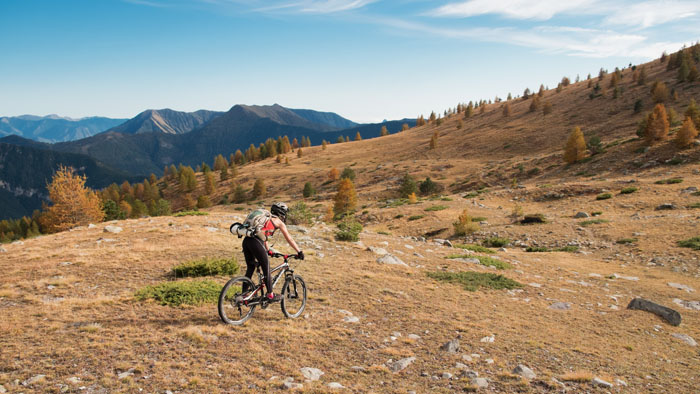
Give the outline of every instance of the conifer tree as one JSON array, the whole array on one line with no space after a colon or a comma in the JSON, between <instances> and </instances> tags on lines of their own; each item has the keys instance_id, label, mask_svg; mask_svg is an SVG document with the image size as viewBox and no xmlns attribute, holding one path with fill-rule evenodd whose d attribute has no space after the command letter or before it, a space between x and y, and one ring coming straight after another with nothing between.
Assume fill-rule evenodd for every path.
<instances>
[{"instance_id":1,"label":"conifer tree","mask_svg":"<svg viewBox=\"0 0 700 394\"><path fill-rule=\"evenodd\" d=\"M220 171L220 180L223 181L227 180L228 178L228 166L224 166Z\"/></svg>"},{"instance_id":2,"label":"conifer tree","mask_svg":"<svg viewBox=\"0 0 700 394\"><path fill-rule=\"evenodd\" d=\"M694 124L696 129L700 129L700 111L698 108L694 99L691 99L687 108L684 114L684 117L690 117Z\"/></svg>"},{"instance_id":3,"label":"conifer tree","mask_svg":"<svg viewBox=\"0 0 700 394\"><path fill-rule=\"evenodd\" d=\"M668 88L666 86L664 82L657 81L652 85L651 92L652 98L655 103L662 103L668 100L669 96Z\"/></svg>"},{"instance_id":4,"label":"conifer tree","mask_svg":"<svg viewBox=\"0 0 700 394\"><path fill-rule=\"evenodd\" d=\"M316 192L316 191L313 186L310 182L306 182L303 189L303 196L306 198L313 196Z\"/></svg>"},{"instance_id":5,"label":"conifer tree","mask_svg":"<svg viewBox=\"0 0 700 394\"><path fill-rule=\"evenodd\" d=\"M289 158L285 156L285 164L288 165L290 164Z\"/></svg>"},{"instance_id":6,"label":"conifer tree","mask_svg":"<svg viewBox=\"0 0 700 394\"><path fill-rule=\"evenodd\" d=\"M224 157L220 154L215 157L214 164L214 170L219 171L221 171L223 168L228 167L228 163Z\"/></svg>"},{"instance_id":7,"label":"conifer tree","mask_svg":"<svg viewBox=\"0 0 700 394\"><path fill-rule=\"evenodd\" d=\"M184 192L189 192L193 191L196 187L197 183L195 173L193 169L189 166L185 166L180 173L180 179L179 179L181 191Z\"/></svg>"},{"instance_id":8,"label":"conifer tree","mask_svg":"<svg viewBox=\"0 0 700 394\"><path fill-rule=\"evenodd\" d=\"M357 205L357 196L353 182L347 178L343 178L339 184L337 193L334 198L334 205L333 210L336 216L338 216L350 213L354 211Z\"/></svg>"},{"instance_id":9,"label":"conifer tree","mask_svg":"<svg viewBox=\"0 0 700 394\"><path fill-rule=\"evenodd\" d=\"M300 158L304 155L302 153L302 149L300 146L297 150L297 157Z\"/></svg>"},{"instance_id":10,"label":"conifer tree","mask_svg":"<svg viewBox=\"0 0 700 394\"><path fill-rule=\"evenodd\" d=\"M197 202L197 207L198 209L207 208L212 206L212 204L208 196L206 195L202 195L198 197Z\"/></svg>"},{"instance_id":11,"label":"conifer tree","mask_svg":"<svg viewBox=\"0 0 700 394\"><path fill-rule=\"evenodd\" d=\"M299 148L300 145L299 144L296 138L294 138L292 142L292 150Z\"/></svg>"},{"instance_id":12,"label":"conifer tree","mask_svg":"<svg viewBox=\"0 0 700 394\"><path fill-rule=\"evenodd\" d=\"M502 113L504 117L509 117L511 114L511 109L510 104L509 102L505 102L507 103L503 104L503 108Z\"/></svg>"},{"instance_id":13,"label":"conifer tree","mask_svg":"<svg viewBox=\"0 0 700 394\"><path fill-rule=\"evenodd\" d=\"M124 200L119 203L119 208L120 212L124 215L124 218L128 217L132 217L132 206L125 200Z\"/></svg>"},{"instance_id":14,"label":"conifer tree","mask_svg":"<svg viewBox=\"0 0 700 394\"><path fill-rule=\"evenodd\" d=\"M401 131L407 131L409 129L409 125L407 123L403 123L402 126Z\"/></svg>"},{"instance_id":15,"label":"conifer tree","mask_svg":"<svg viewBox=\"0 0 700 394\"><path fill-rule=\"evenodd\" d=\"M431 111L431 114L429 118L429 123L433 123L436 119L436 115L434 111Z\"/></svg>"},{"instance_id":16,"label":"conifer tree","mask_svg":"<svg viewBox=\"0 0 700 394\"><path fill-rule=\"evenodd\" d=\"M700 79L700 72L699 74L697 67L694 65L690 65L690 70L687 77L687 81L690 82L694 82Z\"/></svg>"},{"instance_id":17,"label":"conifer tree","mask_svg":"<svg viewBox=\"0 0 700 394\"><path fill-rule=\"evenodd\" d=\"M353 140L357 141L361 141L362 139L362 138L359 131L356 134L355 139Z\"/></svg>"},{"instance_id":18,"label":"conifer tree","mask_svg":"<svg viewBox=\"0 0 700 394\"><path fill-rule=\"evenodd\" d=\"M669 124L665 108L663 104L657 104L652 112L648 117L644 137L647 145L651 145L658 141L664 140L667 137L669 129Z\"/></svg>"},{"instance_id":19,"label":"conifer tree","mask_svg":"<svg viewBox=\"0 0 700 394\"><path fill-rule=\"evenodd\" d=\"M216 187L216 182L214 178L214 174L211 172L209 172L205 174L205 193L208 195L212 194L215 191Z\"/></svg>"},{"instance_id":20,"label":"conifer tree","mask_svg":"<svg viewBox=\"0 0 700 394\"><path fill-rule=\"evenodd\" d=\"M349 136L345 136L345 142L350 142L350 140Z\"/></svg>"},{"instance_id":21,"label":"conifer tree","mask_svg":"<svg viewBox=\"0 0 700 394\"><path fill-rule=\"evenodd\" d=\"M459 118L457 125L457 129L462 129L463 127L463 121L460 119Z\"/></svg>"},{"instance_id":22,"label":"conifer tree","mask_svg":"<svg viewBox=\"0 0 700 394\"><path fill-rule=\"evenodd\" d=\"M486 105L482 104L479 109L480 114L484 114L485 112L485 106Z\"/></svg>"},{"instance_id":23,"label":"conifer tree","mask_svg":"<svg viewBox=\"0 0 700 394\"><path fill-rule=\"evenodd\" d=\"M539 96L533 96L529 107L529 112L535 112L539 109L540 105L540 100Z\"/></svg>"},{"instance_id":24,"label":"conifer tree","mask_svg":"<svg viewBox=\"0 0 700 394\"><path fill-rule=\"evenodd\" d=\"M566 76L562 78L561 83L562 86L565 87L569 86L570 82L570 79Z\"/></svg>"},{"instance_id":25,"label":"conifer tree","mask_svg":"<svg viewBox=\"0 0 700 394\"><path fill-rule=\"evenodd\" d=\"M187 194L184 199L183 202L184 208L187 210L191 210L197 207L197 201L195 200L191 194Z\"/></svg>"},{"instance_id":26,"label":"conifer tree","mask_svg":"<svg viewBox=\"0 0 700 394\"><path fill-rule=\"evenodd\" d=\"M153 185L156 185L157 181L157 178L155 174L151 173L149 178L149 182Z\"/></svg>"},{"instance_id":27,"label":"conifer tree","mask_svg":"<svg viewBox=\"0 0 700 394\"><path fill-rule=\"evenodd\" d=\"M241 203L246 201L247 197L245 190L239 183L238 185L236 185L233 191L233 201L236 203Z\"/></svg>"},{"instance_id":28,"label":"conifer tree","mask_svg":"<svg viewBox=\"0 0 700 394\"><path fill-rule=\"evenodd\" d=\"M389 134L388 131L387 127L384 124L381 128L380 132L380 136L385 136Z\"/></svg>"},{"instance_id":29,"label":"conifer tree","mask_svg":"<svg viewBox=\"0 0 700 394\"><path fill-rule=\"evenodd\" d=\"M324 139L322 142L322 150L326 150L327 148L327 144L328 144L326 140Z\"/></svg>"},{"instance_id":30,"label":"conifer tree","mask_svg":"<svg viewBox=\"0 0 700 394\"><path fill-rule=\"evenodd\" d=\"M565 162L571 164L576 162L584 158L586 150L586 145L583 134L579 127L575 127L572 131L569 136L565 147L564 158Z\"/></svg>"},{"instance_id":31,"label":"conifer tree","mask_svg":"<svg viewBox=\"0 0 700 394\"><path fill-rule=\"evenodd\" d=\"M334 167L329 172L329 180L334 181L338 179L339 179L340 173L338 169Z\"/></svg>"},{"instance_id":32,"label":"conifer tree","mask_svg":"<svg viewBox=\"0 0 700 394\"><path fill-rule=\"evenodd\" d=\"M266 193L266 188L263 180L261 179L257 179L254 184L253 190L251 195L253 199L264 197Z\"/></svg>"},{"instance_id":33,"label":"conifer tree","mask_svg":"<svg viewBox=\"0 0 700 394\"><path fill-rule=\"evenodd\" d=\"M646 71L645 66L642 66L639 71L639 74L637 78L637 84L641 86L646 84Z\"/></svg>"},{"instance_id":34,"label":"conifer tree","mask_svg":"<svg viewBox=\"0 0 700 394\"><path fill-rule=\"evenodd\" d=\"M341 143L345 142L345 141L343 136L339 136L336 142L337 143Z\"/></svg>"},{"instance_id":35,"label":"conifer tree","mask_svg":"<svg viewBox=\"0 0 700 394\"><path fill-rule=\"evenodd\" d=\"M543 84L541 84L539 90L537 94L539 97L543 97L545 92L545 89Z\"/></svg>"},{"instance_id":36,"label":"conifer tree","mask_svg":"<svg viewBox=\"0 0 700 394\"><path fill-rule=\"evenodd\" d=\"M434 132L431 138L429 145L429 150L433 150L437 148L438 136L437 130L436 132Z\"/></svg>"},{"instance_id":37,"label":"conifer tree","mask_svg":"<svg viewBox=\"0 0 700 394\"><path fill-rule=\"evenodd\" d=\"M99 222L103 220L104 214L99 196L92 190L84 185L87 177L75 174L72 168L60 166L54 175L51 182L48 186L48 192L52 205L45 208L45 211L41 217L43 228L50 232L63 231L77 226L86 225L92 222Z\"/></svg>"},{"instance_id":38,"label":"conifer tree","mask_svg":"<svg viewBox=\"0 0 700 394\"><path fill-rule=\"evenodd\" d=\"M416 127L422 126L426 123L424 118L423 115L420 115L417 119L416 123Z\"/></svg>"},{"instance_id":39,"label":"conifer tree","mask_svg":"<svg viewBox=\"0 0 700 394\"><path fill-rule=\"evenodd\" d=\"M698 134L698 131L695 126L694 123L690 117L686 117L682 125L681 129L677 132L675 140L676 145L681 149L686 147L690 145L694 141Z\"/></svg>"},{"instance_id":40,"label":"conifer tree","mask_svg":"<svg viewBox=\"0 0 700 394\"><path fill-rule=\"evenodd\" d=\"M232 152L229 156L229 161L228 159L229 165L230 166L236 165L235 164L235 156Z\"/></svg>"},{"instance_id":41,"label":"conifer tree","mask_svg":"<svg viewBox=\"0 0 700 394\"><path fill-rule=\"evenodd\" d=\"M236 150L235 154L234 155L234 161L235 163L240 165L244 164L243 162L243 158L244 158L243 154L240 150Z\"/></svg>"},{"instance_id":42,"label":"conifer tree","mask_svg":"<svg viewBox=\"0 0 700 394\"><path fill-rule=\"evenodd\" d=\"M412 204L416 204L417 202L417 197L415 193L415 191L408 196L409 203Z\"/></svg>"},{"instance_id":43,"label":"conifer tree","mask_svg":"<svg viewBox=\"0 0 700 394\"><path fill-rule=\"evenodd\" d=\"M276 163L282 163L282 156L278 154L276 158Z\"/></svg>"}]
</instances>

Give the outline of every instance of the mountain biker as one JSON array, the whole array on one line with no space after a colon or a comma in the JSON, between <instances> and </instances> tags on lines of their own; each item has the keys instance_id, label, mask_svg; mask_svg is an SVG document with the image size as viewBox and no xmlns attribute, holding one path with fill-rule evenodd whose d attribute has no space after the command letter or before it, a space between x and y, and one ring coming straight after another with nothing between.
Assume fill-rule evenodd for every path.
<instances>
[{"instance_id":1,"label":"mountain biker","mask_svg":"<svg viewBox=\"0 0 700 394\"><path fill-rule=\"evenodd\" d=\"M256 267L256 260L261 266L265 278L266 296L269 301L278 301L281 295L272 293L272 282L268 257L273 255L274 251L268 247L267 239L274 234L277 229L279 229L288 243L297 253L297 259L304 260L304 253L297 245L289 233L285 224L288 212L288 208L286 204L282 202L277 202L271 205L270 212L272 216L264 225L261 230L264 239L257 236L246 236L243 241L242 246L247 267L245 276L251 279Z\"/></svg>"}]
</instances>

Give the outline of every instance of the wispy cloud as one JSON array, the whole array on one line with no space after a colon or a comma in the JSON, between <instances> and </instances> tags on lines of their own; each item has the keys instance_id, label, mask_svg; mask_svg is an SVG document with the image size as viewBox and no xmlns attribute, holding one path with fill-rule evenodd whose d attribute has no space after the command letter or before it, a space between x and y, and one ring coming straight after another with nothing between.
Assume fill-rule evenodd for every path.
<instances>
[{"instance_id":1,"label":"wispy cloud","mask_svg":"<svg viewBox=\"0 0 700 394\"><path fill-rule=\"evenodd\" d=\"M550 19L557 14L575 11L585 7L589 7L595 0L570 0L566 1L556 0L542 0L538 1L526 0L506 0L502 1L486 0L470 0L464 2L447 4L436 9L429 13L434 16L457 17L470 17L488 14L495 14L514 19L523 19L546 20Z\"/></svg>"},{"instance_id":2,"label":"wispy cloud","mask_svg":"<svg viewBox=\"0 0 700 394\"><path fill-rule=\"evenodd\" d=\"M158 1L140 0L123 0L124 2L138 5L142 5L152 7L162 8L170 6L168 4L159 2Z\"/></svg>"},{"instance_id":3,"label":"wispy cloud","mask_svg":"<svg viewBox=\"0 0 700 394\"><path fill-rule=\"evenodd\" d=\"M343 12L362 8L378 0L304 0L295 2L285 2L273 4L255 9L255 11L263 12L282 11L315 14L327 14Z\"/></svg>"},{"instance_id":4,"label":"wispy cloud","mask_svg":"<svg viewBox=\"0 0 700 394\"><path fill-rule=\"evenodd\" d=\"M611 25L620 25L646 28L670 22L677 21L700 14L700 1L687 2L683 1L647 1L630 4L623 4L610 10L612 14L604 19L604 23Z\"/></svg>"}]
</instances>

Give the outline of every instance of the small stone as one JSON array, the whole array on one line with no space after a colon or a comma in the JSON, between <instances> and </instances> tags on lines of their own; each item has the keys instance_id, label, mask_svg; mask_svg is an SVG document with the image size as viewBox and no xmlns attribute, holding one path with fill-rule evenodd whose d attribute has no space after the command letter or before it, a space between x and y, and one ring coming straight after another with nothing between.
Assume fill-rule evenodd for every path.
<instances>
[{"instance_id":1,"label":"small stone","mask_svg":"<svg viewBox=\"0 0 700 394\"><path fill-rule=\"evenodd\" d=\"M403 246L407 249L412 250L415 248L412 245L406 244Z\"/></svg>"},{"instance_id":2,"label":"small stone","mask_svg":"<svg viewBox=\"0 0 700 394\"><path fill-rule=\"evenodd\" d=\"M122 372L117 375L118 379L121 380L131 376L134 375L133 371L131 368L130 370Z\"/></svg>"},{"instance_id":3,"label":"small stone","mask_svg":"<svg viewBox=\"0 0 700 394\"><path fill-rule=\"evenodd\" d=\"M468 366L462 363L458 362L456 362L455 367L455 368L460 369L467 369L468 367Z\"/></svg>"},{"instance_id":4,"label":"small stone","mask_svg":"<svg viewBox=\"0 0 700 394\"><path fill-rule=\"evenodd\" d=\"M676 209L676 206L674 204L670 203L665 203L656 207L655 210L672 210Z\"/></svg>"},{"instance_id":5,"label":"small stone","mask_svg":"<svg viewBox=\"0 0 700 394\"><path fill-rule=\"evenodd\" d=\"M495 335L490 335L492 336L487 336L480 339L480 342L485 343L491 343L495 342Z\"/></svg>"},{"instance_id":6,"label":"small stone","mask_svg":"<svg viewBox=\"0 0 700 394\"><path fill-rule=\"evenodd\" d=\"M96 225L91 223L88 225L88 229L93 229L99 227Z\"/></svg>"},{"instance_id":7,"label":"small stone","mask_svg":"<svg viewBox=\"0 0 700 394\"><path fill-rule=\"evenodd\" d=\"M206 226L208 227L205 227L207 231L212 232L217 232L218 230L218 228L214 227Z\"/></svg>"},{"instance_id":8,"label":"small stone","mask_svg":"<svg viewBox=\"0 0 700 394\"><path fill-rule=\"evenodd\" d=\"M613 272L612 276L617 279L622 279L632 281L638 281L639 279L638 277L630 276L625 276L614 273Z\"/></svg>"},{"instance_id":9,"label":"small stone","mask_svg":"<svg viewBox=\"0 0 700 394\"><path fill-rule=\"evenodd\" d=\"M67 261L59 263L59 266L69 266L73 264L73 263L69 261Z\"/></svg>"},{"instance_id":10,"label":"small stone","mask_svg":"<svg viewBox=\"0 0 700 394\"><path fill-rule=\"evenodd\" d=\"M487 379L483 378L476 378L472 379L472 384L473 384L479 388L486 388L488 387L488 383Z\"/></svg>"},{"instance_id":11,"label":"small stone","mask_svg":"<svg viewBox=\"0 0 700 394\"><path fill-rule=\"evenodd\" d=\"M525 378L526 379L531 380L536 378L536 374L529 368L525 365L519 364L513 371L513 373L521 376Z\"/></svg>"},{"instance_id":12,"label":"small stone","mask_svg":"<svg viewBox=\"0 0 700 394\"><path fill-rule=\"evenodd\" d=\"M382 264L396 265L407 266L407 264L397 257L389 254L387 254L375 260L379 263Z\"/></svg>"},{"instance_id":13,"label":"small stone","mask_svg":"<svg viewBox=\"0 0 700 394\"><path fill-rule=\"evenodd\" d=\"M504 247L502 247L497 250L500 252L507 252L507 249Z\"/></svg>"},{"instance_id":14,"label":"small stone","mask_svg":"<svg viewBox=\"0 0 700 394\"><path fill-rule=\"evenodd\" d=\"M332 383L328 383L327 387L331 389L344 389L345 387L341 384L337 382L330 382Z\"/></svg>"},{"instance_id":15,"label":"small stone","mask_svg":"<svg viewBox=\"0 0 700 394\"><path fill-rule=\"evenodd\" d=\"M2 246L0 246L0 253L5 253L8 251Z\"/></svg>"},{"instance_id":16,"label":"small stone","mask_svg":"<svg viewBox=\"0 0 700 394\"><path fill-rule=\"evenodd\" d=\"M343 320L344 322L351 323L357 323L359 322L359 318L355 316L346 316Z\"/></svg>"},{"instance_id":17,"label":"small stone","mask_svg":"<svg viewBox=\"0 0 700 394\"><path fill-rule=\"evenodd\" d=\"M597 377L594 377L591 382L593 384L591 385L598 386L608 388L612 388L613 386L614 385Z\"/></svg>"},{"instance_id":18,"label":"small stone","mask_svg":"<svg viewBox=\"0 0 700 394\"><path fill-rule=\"evenodd\" d=\"M466 354L462 355L462 361L472 362L473 360L472 356Z\"/></svg>"},{"instance_id":19,"label":"small stone","mask_svg":"<svg viewBox=\"0 0 700 394\"><path fill-rule=\"evenodd\" d=\"M10 244L15 245L24 245L24 242L19 240L15 240L17 241L14 241Z\"/></svg>"},{"instance_id":20,"label":"small stone","mask_svg":"<svg viewBox=\"0 0 700 394\"><path fill-rule=\"evenodd\" d=\"M22 382L23 387L24 386L28 386L41 381L45 378L45 375L41 374L38 374Z\"/></svg>"},{"instance_id":21,"label":"small stone","mask_svg":"<svg viewBox=\"0 0 700 394\"><path fill-rule=\"evenodd\" d=\"M542 285L538 283L534 283L535 282L527 284L532 287L539 288L543 287L542 286Z\"/></svg>"},{"instance_id":22,"label":"small stone","mask_svg":"<svg viewBox=\"0 0 700 394\"><path fill-rule=\"evenodd\" d=\"M104 230L102 231L116 234L122 232L123 230L122 228L117 226L113 226L109 225L110 226L105 226Z\"/></svg>"},{"instance_id":23,"label":"small stone","mask_svg":"<svg viewBox=\"0 0 700 394\"><path fill-rule=\"evenodd\" d=\"M571 304L566 302L557 302L549 306L549 309L558 310L567 310L571 309Z\"/></svg>"},{"instance_id":24,"label":"small stone","mask_svg":"<svg viewBox=\"0 0 700 394\"><path fill-rule=\"evenodd\" d=\"M441 346L441 349L449 353L455 353L459 350L460 344L459 345L459 340L455 338L455 339L451 340L447 342Z\"/></svg>"},{"instance_id":25,"label":"small stone","mask_svg":"<svg viewBox=\"0 0 700 394\"><path fill-rule=\"evenodd\" d=\"M590 217L588 213L584 212L579 212L573 217L576 218L588 218Z\"/></svg>"},{"instance_id":26,"label":"small stone","mask_svg":"<svg viewBox=\"0 0 700 394\"><path fill-rule=\"evenodd\" d=\"M387 250L383 248L375 247L370 246L367 250L377 255L382 256L386 255L388 254Z\"/></svg>"},{"instance_id":27,"label":"small stone","mask_svg":"<svg viewBox=\"0 0 700 394\"><path fill-rule=\"evenodd\" d=\"M285 389L289 390L298 389L302 389L303 385L299 383L295 383L292 377L286 379L283 383L282 388Z\"/></svg>"},{"instance_id":28,"label":"small stone","mask_svg":"<svg viewBox=\"0 0 700 394\"><path fill-rule=\"evenodd\" d=\"M354 372L365 372L366 370L366 368L361 366L352 366L351 369Z\"/></svg>"},{"instance_id":29,"label":"small stone","mask_svg":"<svg viewBox=\"0 0 700 394\"><path fill-rule=\"evenodd\" d=\"M490 364L494 364L494 360L490 358L484 360L486 363L490 365Z\"/></svg>"},{"instance_id":30,"label":"small stone","mask_svg":"<svg viewBox=\"0 0 700 394\"><path fill-rule=\"evenodd\" d=\"M409 334L408 337L408 339L413 340L419 340L422 338L418 335L414 334Z\"/></svg>"},{"instance_id":31,"label":"small stone","mask_svg":"<svg viewBox=\"0 0 700 394\"><path fill-rule=\"evenodd\" d=\"M461 371L460 376L469 378L470 379L474 379L478 377L479 376L478 372L468 369L464 369L466 370Z\"/></svg>"},{"instance_id":32,"label":"small stone","mask_svg":"<svg viewBox=\"0 0 700 394\"><path fill-rule=\"evenodd\" d=\"M319 369L315 368L308 367L304 367L300 369L300 371L305 378L309 381L315 381L319 380L322 375L324 375L324 372Z\"/></svg>"},{"instance_id":33,"label":"small stone","mask_svg":"<svg viewBox=\"0 0 700 394\"><path fill-rule=\"evenodd\" d=\"M402 359L401 359L397 361L393 362L389 365L389 368L395 373L399 372L403 370L413 363L416 359L415 357L410 357Z\"/></svg>"},{"instance_id":34,"label":"small stone","mask_svg":"<svg viewBox=\"0 0 700 394\"><path fill-rule=\"evenodd\" d=\"M689 346L696 347L697 343L693 338L686 334L674 333L672 335L673 337L681 340L688 344Z\"/></svg>"},{"instance_id":35,"label":"small stone","mask_svg":"<svg viewBox=\"0 0 700 394\"><path fill-rule=\"evenodd\" d=\"M676 283L669 282L668 285L668 286L681 290L683 290L689 293L696 291L691 287L689 286Z\"/></svg>"},{"instance_id":36,"label":"small stone","mask_svg":"<svg viewBox=\"0 0 700 394\"><path fill-rule=\"evenodd\" d=\"M624 381L620 379L616 379L616 384L620 386L627 387L627 383Z\"/></svg>"},{"instance_id":37,"label":"small stone","mask_svg":"<svg viewBox=\"0 0 700 394\"><path fill-rule=\"evenodd\" d=\"M697 310L700 311L700 301L686 301L676 298L672 300L674 301L673 302L685 308L693 310Z\"/></svg>"},{"instance_id":38,"label":"small stone","mask_svg":"<svg viewBox=\"0 0 700 394\"><path fill-rule=\"evenodd\" d=\"M453 375L451 373L447 372L443 372L442 374L442 378L445 379L452 379Z\"/></svg>"}]
</instances>

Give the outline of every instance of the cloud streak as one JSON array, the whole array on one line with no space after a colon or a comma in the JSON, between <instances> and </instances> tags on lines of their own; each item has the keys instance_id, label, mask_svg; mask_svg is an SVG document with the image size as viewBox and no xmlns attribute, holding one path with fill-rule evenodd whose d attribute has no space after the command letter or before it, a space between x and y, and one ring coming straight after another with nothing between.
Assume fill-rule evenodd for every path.
<instances>
[{"instance_id":1,"label":"cloud streak","mask_svg":"<svg viewBox=\"0 0 700 394\"><path fill-rule=\"evenodd\" d=\"M254 11L261 12L270 12L281 11L311 14L331 14L354 10L362 8L378 0L305 0L294 2L285 2L271 5L255 9Z\"/></svg>"}]
</instances>

